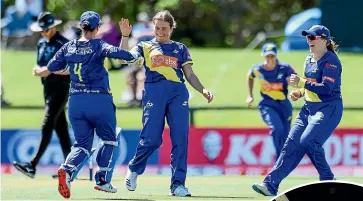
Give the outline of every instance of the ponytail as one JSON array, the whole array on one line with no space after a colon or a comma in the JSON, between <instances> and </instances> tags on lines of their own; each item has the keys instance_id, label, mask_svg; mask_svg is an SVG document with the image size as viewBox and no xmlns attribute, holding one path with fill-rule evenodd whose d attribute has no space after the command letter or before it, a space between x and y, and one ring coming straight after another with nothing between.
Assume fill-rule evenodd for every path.
<instances>
[{"instance_id":1,"label":"ponytail","mask_svg":"<svg viewBox=\"0 0 363 201\"><path fill-rule=\"evenodd\" d=\"M96 29L94 28L92 29L90 25L91 24L85 23L80 25L84 33L85 32L92 32Z\"/></svg>"},{"instance_id":2,"label":"ponytail","mask_svg":"<svg viewBox=\"0 0 363 201\"><path fill-rule=\"evenodd\" d=\"M327 47L327 49L335 54L337 54L338 50L338 46L335 41L332 40L334 39L330 39L328 42Z\"/></svg>"}]
</instances>

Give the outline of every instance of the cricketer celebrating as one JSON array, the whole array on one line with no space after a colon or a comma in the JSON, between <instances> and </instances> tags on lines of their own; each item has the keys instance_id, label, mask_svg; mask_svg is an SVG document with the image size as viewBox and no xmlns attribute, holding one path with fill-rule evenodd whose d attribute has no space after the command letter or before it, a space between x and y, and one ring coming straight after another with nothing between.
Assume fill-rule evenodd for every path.
<instances>
[{"instance_id":1,"label":"cricketer celebrating","mask_svg":"<svg viewBox=\"0 0 363 201\"><path fill-rule=\"evenodd\" d=\"M306 102L300 111L294 123L280 155L274 167L266 177L262 184L254 184L253 189L259 193L268 196L276 195L280 183L289 173L293 171L302 159L305 153L306 153L319 173L320 180L331 180L335 179L333 174L326 160L324 152L323 145L338 125L342 117L343 111L343 103L341 93L341 79L342 67L336 52L337 47L331 37L330 32L327 28L321 25L314 25L308 30L302 31L302 35L306 37L311 53L305 61L304 78L294 75L291 76L290 80L293 85L302 89L291 92L290 97L295 101L304 96Z\"/></svg>"},{"instance_id":2,"label":"cricketer celebrating","mask_svg":"<svg viewBox=\"0 0 363 201\"><path fill-rule=\"evenodd\" d=\"M96 158L99 168L95 176L96 184L95 189L114 193L118 190L110 184L117 154L113 152L118 150L119 143L116 134L116 113L110 89L108 73L103 64L106 57L124 60L128 63L138 62L136 57L126 50L107 44L103 40L95 38L100 26L101 20L100 15L92 11L88 11L83 13L80 19L80 25L82 29L82 37L78 40L73 40L65 44L55 55L46 68L38 68L34 69L34 74L45 77L53 73L60 74L70 72L71 83L69 103L69 119L75 134L75 142L70 153L58 171L59 180L58 189L60 194L65 198L69 198L71 193L70 188L71 182L76 176L81 167L91 155L94 133L94 129L99 137L103 141L103 145L100 149Z\"/></svg>"},{"instance_id":3,"label":"cricketer celebrating","mask_svg":"<svg viewBox=\"0 0 363 201\"><path fill-rule=\"evenodd\" d=\"M212 101L213 97L212 93L205 89L191 68L193 63L187 47L183 44L169 39L176 24L173 17L169 11L159 11L153 18L155 39L139 43L130 51L144 58L144 66L146 70L146 74L145 87L142 100L143 112L142 122L143 126L140 136L141 139L137 147L134 157L129 163L129 168L125 180L126 188L131 191L136 190L136 177L144 172L148 157L162 144L162 134L164 129L166 117L170 130L170 135L172 143L171 160L171 170L172 176L170 190L170 195L183 197L192 195L185 186L187 170L188 137L189 129L189 103L188 105L189 94L184 82L183 74L186 80L210 102ZM129 33L122 35L127 37Z\"/></svg>"}]
</instances>

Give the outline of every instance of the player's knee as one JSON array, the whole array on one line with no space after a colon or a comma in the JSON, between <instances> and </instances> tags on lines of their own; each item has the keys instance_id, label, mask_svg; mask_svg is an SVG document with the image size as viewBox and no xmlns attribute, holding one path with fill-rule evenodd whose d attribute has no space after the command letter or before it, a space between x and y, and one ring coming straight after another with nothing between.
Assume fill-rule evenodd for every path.
<instances>
[{"instance_id":1,"label":"player's knee","mask_svg":"<svg viewBox=\"0 0 363 201\"><path fill-rule=\"evenodd\" d=\"M186 143L178 143L174 145L173 146L173 150L176 150L176 152L182 154L186 152L187 152L188 146Z\"/></svg>"},{"instance_id":2,"label":"player's knee","mask_svg":"<svg viewBox=\"0 0 363 201\"><path fill-rule=\"evenodd\" d=\"M94 141L88 141L80 142L82 141L77 141L73 144L72 149L78 148L77 149L79 148L87 152L90 152L92 148L93 142Z\"/></svg>"},{"instance_id":3,"label":"player's knee","mask_svg":"<svg viewBox=\"0 0 363 201\"><path fill-rule=\"evenodd\" d=\"M103 141L117 142L116 141L116 136L115 132L111 132L110 134L98 134L99 138Z\"/></svg>"},{"instance_id":4,"label":"player's knee","mask_svg":"<svg viewBox=\"0 0 363 201\"><path fill-rule=\"evenodd\" d=\"M283 145L281 152L283 152L287 155L291 155L289 154L294 153L294 150L298 149L299 144L300 143L295 141L291 138L287 138Z\"/></svg>"},{"instance_id":5,"label":"player's knee","mask_svg":"<svg viewBox=\"0 0 363 201\"><path fill-rule=\"evenodd\" d=\"M144 138L140 140L139 144L144 147L148 147L150 149L155 149L159 148L162 143L162 140L160 139Z\"/></svg>"},{"instance_id":6,"label":"player's knee","mask_svg":"<svg viewBox=\"0 0 363 201\"><path fill-rule=\"evenodd\" d=\"M269 133L273 136L277 136L275 137L282 136L283 136L284 132L285 132L283 127L281 126L272 126L271 128L271 132Z\"/></svg>"},{"instance_id":7,"label":"player's knee","mask_svg":"<svg viewBox=\"0 0 363 201\"><path fill-rule=\"evenodd\" d=\"M302 139L301 141L300 139L300 144L306 151L313 150L319 145L313 140L308 140Z\"/></svg>"}]
</instances>

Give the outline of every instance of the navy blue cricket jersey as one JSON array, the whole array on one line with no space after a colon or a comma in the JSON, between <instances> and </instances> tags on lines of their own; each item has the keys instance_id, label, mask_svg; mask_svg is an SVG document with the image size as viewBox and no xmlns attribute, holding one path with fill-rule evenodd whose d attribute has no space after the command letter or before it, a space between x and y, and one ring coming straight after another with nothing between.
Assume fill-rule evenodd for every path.
<instances>
[{"instance_id":1,"label":"navy blue cricket jersey","mask_svg":"<svg viewBox=\"0 0 363 201\"><path fill-rule=\"evenodd\" d=\"M92 39L88 41L83 41L73 40L65 44L56 54L48 64L48 70L52 72L60 71L64 72L69 69L71 81L70 94L87 93L107 93L111 94L111 89L110 89L108 72L104 66L104 61L105 57L123 60L128 63L132 63L136 61L136 57L128 51L118 47L113 46L100 39Z\"/></svg>"},{"instance_id":2,"label":"navy blue cricket jersey","mask_svg":"<svg viewBox=\"0 0 363 201\"><path fill-rule=\"evenodd\" d=\"M327 51L317 62L312 55L308 56L305 62L304 74L304 78L299 83L299 87L303 88L302 91L305 96L305 100L308 102L322 102L329 101L337 99L342 99L341 92L341 78L342 68L341 63L337 55L330 51Z\"/></svg>"}]
</instances>

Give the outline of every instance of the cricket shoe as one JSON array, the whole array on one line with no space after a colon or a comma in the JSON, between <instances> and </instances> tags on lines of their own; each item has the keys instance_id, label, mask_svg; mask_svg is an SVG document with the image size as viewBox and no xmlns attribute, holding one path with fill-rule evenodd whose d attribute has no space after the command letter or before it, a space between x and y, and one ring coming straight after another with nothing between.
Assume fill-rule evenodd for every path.
<instances>
[{"instance_id":1,"label":"cricket shoe","mask_svg":"<svg viewBox=\"0 0 363 201\"><path fill-rule=\"evenodd\" d=\"M95 190L101 191L109 193L115 193L117 192L117 188L111 185L113 184L110 183L106 183L102 185L100 184L96 184L94 187Z\"/></svg>"},{"instance_id":2,"label":"cricket shoe","mask_svg":"<svg viewBox=\"0 0 363 201\"><path fill-rule=\"evenodd\" d=\"M14 161L13 164L17 170L18 170L27 176L31 178L34 178L36 173L36 169L33 165L33 164L29 162L21 163L20 163L16 161Z\"/></svg>"},{"instance_id":3,"label":"cricket shoe","mask_svg":"<svg viewBox=\"0 0 363 201\"><path fill-rule=\"evenodd\" d=\"M132 172L130 171L132 170L128 169L125 179L125 184L126 188L130 191L135 191L137 184L137 180L138 174L136 172Z\"/></svg>"},{"instance_id":4,"label":"cricket shoe","mask_svg":"<svg viewBox=\"0 0 363 201\"><path fill-rule=\"evenodd\" d=\"M62 168L59 168L58 171L58 190L61 195L65 198L70 198L71 190L70 192L71 184L71 178L69 174Z\"/></svg>"},{"instance_id":5,"label":"cricket shoe","mask_svg":"<svg viewBox=\"0 0 363 201\"><path fill-rule=\"evenodd\" d=\"M263 183L259 184L253 184L252 189L253 187L253 190L260 194L264 195L265 196L275 196L276 194L277 193L273 193L268 189L267 184Z\"/></svg>"},{"instance_id":6,"label":"cricket shoe","mask_svg":"<svg viewBox=\"0 0 363 201\"><path fill-rule=\"evenodd\" d=\"M188 190L184 185L179 185L174 187L173 187L170 192L169 194L170 196L183 197L190 197L191 195L191 194Z\"/></svg>"}]
</instances>

